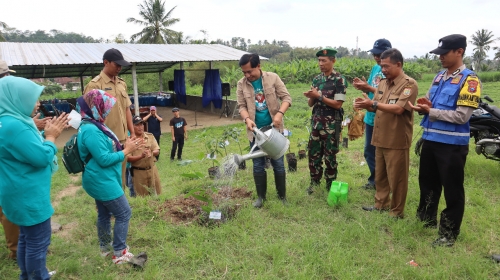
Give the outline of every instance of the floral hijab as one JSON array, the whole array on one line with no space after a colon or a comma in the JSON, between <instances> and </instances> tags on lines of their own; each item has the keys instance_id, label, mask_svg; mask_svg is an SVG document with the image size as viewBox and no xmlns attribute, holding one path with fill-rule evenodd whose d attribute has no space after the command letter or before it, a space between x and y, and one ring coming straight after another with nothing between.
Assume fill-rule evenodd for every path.
<instances>
[{"instance_id":1,"label":"floral hijab","mask_svg":"<svg viewBox=\"0 0 500 280\"><path fill-rule=\"evenodd\" d=\"M116 98L104 91L95 89L83 95L82 97L85 102L91 110L91 115L83 110L79 110L80 106L81 105L77 104L77 111L79 111L83 119L93 119L103 124L105 119L108 116L112 108L116 102Z\"/></svg>"},{"instance_id":2,"label":"floral hijab","mask_svg":"<svg viewBox=\"0 0 500 280\"><path fill-rule=\"evenodd\" d=\"M77 99L76 109L80 113L82 117L82 121L90 122L97 126L100 130L113 140L117 151L121 151L122 147L118 140L116 136L104 123L105 119L109 114L112 108L116 102L116 98L104 91L95 89L90 91Z\"/></svg>"}]
</instances>

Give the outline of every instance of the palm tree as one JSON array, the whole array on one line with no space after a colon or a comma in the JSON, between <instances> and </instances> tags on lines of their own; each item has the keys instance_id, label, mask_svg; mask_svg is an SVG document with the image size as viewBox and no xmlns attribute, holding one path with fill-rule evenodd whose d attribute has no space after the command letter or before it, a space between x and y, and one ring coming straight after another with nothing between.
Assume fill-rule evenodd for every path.
<instances>
[{"instance_id":1,"label":"palm tree","mask_svg":"<svg viewBox=\"0 0 500 280\"><path fill-rule=\"evenodd\" d=\"M490 44L496 40L491 38L495 37L494 36L492 32L493 31L489 31L486 29L482 29L477 31L472 35L472 39L470 42L475 46L474 50L475 52L473 56L477 66L475 67L480 67L481 64L487 56L486 52L490 50Z\"/></svg>"},{"instance_id":2,"label":"palm tree","mask_svg":"<svg viewBox=\"0 0 500 280\"><path fill-rule=\"evenodd\" d=\"M494 47L493 49L498 51L495 53L494 61L495 60L500 60L500 47Z\"/></svg>"},{"instance_id":3,"label":"palm tree","mask_svg":"<svg viewBox=\"0 0 500 280\"><path fill-rule=\"evenodd\" d=\"M178 38L178 32L168 28L181 20L177 18L171 18L171 14L176 7L172 8L168 13L165 13L165 3L160 0L144 0L143 4L138 5L140 9L139 13L143 20L132 18L128 18L126 22L132 22L144 26L143 30L131 36L131 41L133 42L138 39L137 43L156 44L168 44L177 40Z\"/></svg>"},{"instance_id":4,"label":"palm tree","mask_svg":"<svg viewBox=\"0 0 500 280\"><path fill-rule=\"evenodd\" d=\"M0 28L4 29L8 28L8 25L4 22L0 21ZM6 39L3 35L1 31L0 34L0 42L5 42L6 40Z\"/></svg>"}]
</instances>

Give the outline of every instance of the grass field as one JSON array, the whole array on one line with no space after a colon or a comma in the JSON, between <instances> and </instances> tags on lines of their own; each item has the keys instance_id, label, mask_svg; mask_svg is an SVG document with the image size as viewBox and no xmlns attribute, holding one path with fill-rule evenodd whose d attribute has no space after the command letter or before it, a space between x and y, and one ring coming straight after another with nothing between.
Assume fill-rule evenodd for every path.
<instances>
[{"instance_id":1,"label":"grass field","mask_svg":"<svg viewBox=\"0 0 500 280\"><path fill-rule=\"evenodd\" d=\"M349 203L333 209L327 205L324 185L309 197L305 192L310 180L306 160L298 161L298 171L287 174L287 193L289 206L285 208L275 196L273 173L268 170L268 199L263 208L258 211L251 206L253 199L246 200L234 218L219 226L206 227L195 224L176 225L164 220L165 213L158 210L164 202L184 194L190 189L214 185L213 179L186 179L179 174L195 171L206 174L211 162L197 160L198 156L203 150L203 142L194 140L203 130L191 131L182 156L195 162L182 167L168 160L167 154L171 146L169 133L162 136L159 166L163 192L159 197L129 198L133 211L128 240L132 253L147 252L149 259L144 270L136 270L127 265L116 267L111 260L100 258L95 224L97 214L93 200L79 187L73 187L75 193L67 192L69 186L81 186L81 179L69 177L63 166L53 177L52 196L56 211L52 219L63 225L63 231L53 234L47 265L51 270L58 270L54 279L499 279L500 266L487 258L493 253L500 253L500 180L499 163L475 154L472 141L466 167L466 208L461 234L453 248L433 248L430 244L437 236L437 229L424 229L414 216L419 199L418 176L419 159L411 152L409 187L405 219L395 221L384 214L365 212L360 207L364 205L372 205L374 192L361 189L368 175L368 168L363 163L363 139L354 140L338 154L339 168L338 180L350 183ZM290 85L289 89L295 102L286 115L285 124L293 133L291 139L291 151L297 153L297 139L309 137L303 121L311 114L302 93L308 85ZM14 279L18 277L18 267L8 259L3 236L0 240L0 279ZM232 187L244 187L254 191L250 160L246 170L240 171L231 183ZM500 104L500 82L483 84L483 91ZM420 96L428 89L432 77L425 77L420 84ZM345 104L347 111L358 92L350 88L348 92L349 99ZM209 135L218 136L222 135L223 127L208 127ZM232 152L238 152L237 145L233 142L227 147ZM415 117L414 137L421 130ZM418 267L407 265L412 260L418 263ZM442 198L440 211L446 206ZM247 143L243 135L240 142Z\"/></svg>"}]
</instances>

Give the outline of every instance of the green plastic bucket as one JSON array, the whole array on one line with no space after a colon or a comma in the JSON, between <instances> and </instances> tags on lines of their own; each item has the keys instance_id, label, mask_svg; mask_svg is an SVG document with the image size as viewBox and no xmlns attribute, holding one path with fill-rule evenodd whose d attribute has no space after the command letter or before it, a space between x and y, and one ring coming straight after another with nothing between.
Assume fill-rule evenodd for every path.
<instances>
[{"instance_id":1,"label":"green plastic bucket","mask_svg":"<svg viewBox=\"0 0 500 280\"><path fill-rule=\"evenodd\" d=\"M341 203L347 203L348 189L348 183L345 182L333 181L330 188L330 191L327 198L327 202L329 206L333 206L338 205Z\"/></svg>"}]
</instances>

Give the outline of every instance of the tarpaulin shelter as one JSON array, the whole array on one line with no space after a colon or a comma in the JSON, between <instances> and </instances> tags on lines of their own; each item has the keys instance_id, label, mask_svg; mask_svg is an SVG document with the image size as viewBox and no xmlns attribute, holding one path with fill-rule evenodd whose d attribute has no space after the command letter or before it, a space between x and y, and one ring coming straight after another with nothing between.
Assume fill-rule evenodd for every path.
<instances>
[{"instance_id":1,"label":"tarpaulin shelter","mask_svg":"<svg viewBox=\"0 0 500 280\"><path fill-rule=\"evenodd\" d=\"M10 68L16 71L15 75L20 77L31 78L80 77L81 86L83 91L83 76L96 76L103 67L102 57L105 51L111 48L115 48L121 51L126 60L133 64L129 67L123 67L120 74L132 74L133 79L134 103L139 105L136 73L159 73L159 87L162 92L162 72L178 63L183 71L183 62L209 62L209 69L212 69L212 61L238 61L246 52L219 44L115 44L93 43L28 43L0 42L0 59L6 61ZM185 95L185 85L174 86L179 90L180 96ZM179 81L183 80L183 74L179 74ZM138 114L139 106L135 106L136 114Z\"/></svg>"}]
</instances>

